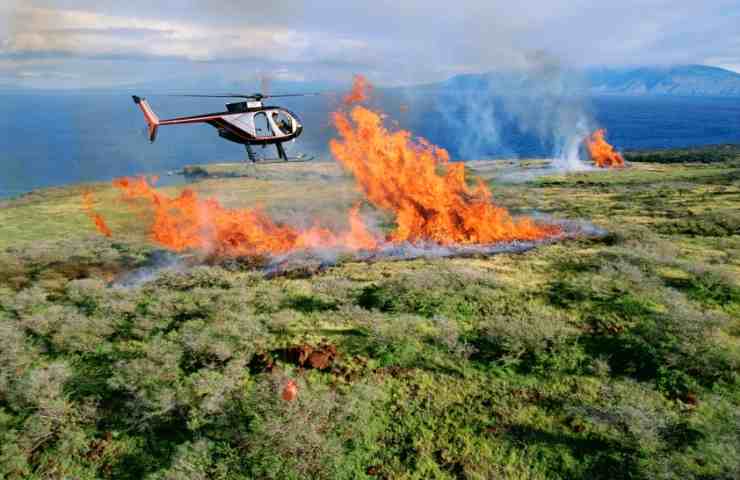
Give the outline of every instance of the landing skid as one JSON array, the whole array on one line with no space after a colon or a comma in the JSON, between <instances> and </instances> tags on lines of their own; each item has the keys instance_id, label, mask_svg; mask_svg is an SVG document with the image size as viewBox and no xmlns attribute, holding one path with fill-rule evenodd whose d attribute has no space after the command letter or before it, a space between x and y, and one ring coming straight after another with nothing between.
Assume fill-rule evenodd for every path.
<instances>
[{"instance_id":1,"label":"landing skid","mask_svg":"<svg viewBox=\"0 0 740 480\"><path fill-rule=\"evenodd\" d=\"M314 160L315 156L298 156L294 157L287 157L284 159L280 158L260 159L254 162L252 162L256 165L267 164L274 164L297 163L307 162L313 160Z\"/></svg>"},{"instance_id":2,"label":"landing skid","mask_svg":"<svg viewBox=\"0 0 740 480\"><path fill-rule=\"evenodd\" d=\"M250 144L244 144L245 147L248 161L255 165L260 164L294 163L299 162L305 162L313 160L315 157L301 154L294 157L288 157L281 143L277 143L276 146L279 157L277 158L262 158L258 155L256 153Z\"/></svg>"}]
</instances>

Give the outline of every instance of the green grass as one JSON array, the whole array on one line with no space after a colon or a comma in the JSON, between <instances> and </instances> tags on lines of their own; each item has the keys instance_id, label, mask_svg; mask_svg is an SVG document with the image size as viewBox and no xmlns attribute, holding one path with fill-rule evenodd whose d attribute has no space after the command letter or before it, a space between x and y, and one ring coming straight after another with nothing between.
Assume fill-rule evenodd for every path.
<instances>
[{"instance_id":1,"label":"green grass","mask_svg":"<svg viewBox=\"0 0 740 480\"><path fill-rule=\"evenodd\" d=\"M107 283L159 255L147 238L147 216L106 185L89 185L115 236L99 237L80 207L81 187L44 190L3 204L0 221L0 478L231 479L264 478L538 479L659 478L735 479L740 468L740 241L737 210L740 199L740 166L722 162L709 165L637 164L625 170L542 178L518 186L496 182L495 170L480 169L491 184L497 202L517 212L535 210L563 218L588 218L609 232L604 238L568 241L523 253L480 257L364 263L347 259L314 274L270 277L243 264L205 265L168 273L135 288L113 288ZM341 223L339 214L360 198L350 180L323 163L315 173L264 166L261 176L207 180L191 185L202 195L216 197L229 206L265 205L274 216L288 220L310 215ZM281 400L282 390L290 379L299 387L295 402Z\"/></svg>"}]
</instances>

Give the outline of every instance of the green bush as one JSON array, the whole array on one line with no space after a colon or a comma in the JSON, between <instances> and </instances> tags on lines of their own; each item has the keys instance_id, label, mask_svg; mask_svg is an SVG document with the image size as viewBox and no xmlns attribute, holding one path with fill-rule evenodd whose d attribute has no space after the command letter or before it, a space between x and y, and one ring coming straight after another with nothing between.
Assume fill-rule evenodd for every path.
<instances>
[{"instance_id":1,"label":"green bush","mask_svg":"<svg viewBox=\"0 0 740 480\"><path fill-rule=\"evenodd\" d=\"M572 325L567 315L563 312L539 303L530 301L526 303L518 304L516 308L510 303L506 313L502 313L491 316L481 324L484 343L479 348L485 353L508 361L517 360L522 361L530 366L544 359L547 354L563 355L578 330Z\"/></svg>"},{"instance_id":2,"label":"green bush","mask_svg":"<svg viewBox=\"0 0 740 480\"><path fill-rule=\"evenodd\" d=\"M251 475L261 478L298 479L310 478L315 479L363 478L356 468L366 463L378 449L377 436L384 427L384 418L373 414L372 402L382 401L377 390L370 385L357 384L343 394L315 382L307 383L297 379L298 394L294 401L286 401L281 398L281 392L289 378L278 373L258 379L250 404L253 415L250 432L245 440L244 453L249 460Z\"/></svg>"},{"instance_id":3,"label":"green bush","mask_svg":"<svg viewBox=\"0 0 740 480\"><path fill-rule=\"evenodd\" d=\"M740 234L740 215L735 211L712 211L696 215L692 215L688 217L662 222L657 225L657 231L664 234L674 234L694 236L715 237L724 237Z\"/></svg>"}]
</instances>

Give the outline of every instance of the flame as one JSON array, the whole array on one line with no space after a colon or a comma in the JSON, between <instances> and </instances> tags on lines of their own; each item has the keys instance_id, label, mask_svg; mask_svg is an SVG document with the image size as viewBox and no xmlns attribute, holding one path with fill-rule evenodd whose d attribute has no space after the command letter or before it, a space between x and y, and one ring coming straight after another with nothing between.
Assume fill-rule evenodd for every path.
<instances>
[{"instance_id":1,"label":"flame","mask_svg":"<svg viewBox=\"0 0 740 480\"><path fill-rule=\"evenodd\" d=\"M153 213L151 236L154 241L172 250L179 251L192 249L209 251L215 255L227 257L285 253L295 250L317 248L343 248L352 250L376 249L378 241L367 229L359 214L359 205L349 211L350 230L338 233L316 226L304 230L276 223L260 209L227 209L213 198L201 199L193 190L185 189L177 197L170 197L154 189L144 177L134 178L122 178L114 180L114 185L122 191L123 197L130 200L141 199L147 202Z\"/></svg>"},{"instance_id":2,"label":"flame","mask_svg":"<svg viewBox=\"0 0 740 480\"><path fill-rule=\"evenodd\" d=\"M597 129L590 137L586 139L586 145L590 155L595 164L601 168L619 168L624 167L624 157L618 152L605 139L606 129Z\"/></svg>"},{"instance_id":3,"label":"flame","mask_svg":"<svg viewBox=\"0 0 740 480\"><path fill-rule=\"evenodd\" d=\"M491 203L492 193L480 180L474 189L466 184L464 165L450 163L447 151L422 140L415 142L408 131L391 132L384 128L380 113L356 105L349 114L335 111L332 119L342 139L331 141L330 148L334 157L353 174L360 188L372 204L395 215L397 227L390 235L391 242L412 242L431 241L441 244L487 244L504 241L542 239L560 233L559 227L539 224L528 218L513 219L507 210Z\"/></svg>"},{"instance_id":4,"label":"flame","mask_svg":"<svg viewBox=\"0 0 740 480\"><path fill-rule=\"evenodd\" d=\"M345 105L349 105L357 103L361 103L367 101L369 98L372 87L364 75L354 75L353 80L353 85L351 90L343 99Z\"/></svg>"},{"instance_id":5,"label":"flame","mask_svg":"<svg viewBox=\"0 0 740 480\"><path fill-rule=\"evenodd\" d=\"M93 221L98 231L103 235L110 238L113 234L102 216L94 210L94 204L95 200L92 191L85 191L82 196L82 207L87 216Z\"/></svg>"}]
</instances>

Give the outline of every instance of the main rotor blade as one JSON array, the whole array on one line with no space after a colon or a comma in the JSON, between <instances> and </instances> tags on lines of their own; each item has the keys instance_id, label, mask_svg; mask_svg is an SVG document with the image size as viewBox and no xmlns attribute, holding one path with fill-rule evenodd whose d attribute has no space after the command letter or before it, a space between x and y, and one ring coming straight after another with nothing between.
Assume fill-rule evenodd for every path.
<instances>
[{"instance_id":1,"label":"main rotor blade","mask_svg":"<svg viewBox=\"0 0 740 480\"><path fill-rule=\"evenodd\" d=\"M265 95L259 94L244 95L246 94L220 94L216 95L208 94L166 94L165 96L189 97L208 98L245 98L250 99L255 98L259 98L263 99L268 98L296 97L307 96L315 96L328 94L333 92L310 92L306 93L286 94Z\"/></svg>"},{"instance_id":2,"label":"main rotor blade","mask_svg":"<svg viewBox=\"0 0 740 480\"><path fill-rule=\"evenodd\" d=\"M312 92L310 93L288 94L266 95L263 96L263 98L270 98L289 97L312 96L322 95L322 93L320 92Z\"/></svg>"},{"instance_id":3,"label":"main rotor blade","mask_svg":"<svg viewBox=\"0 0 740 480\"><path fill-rule=\"evenodd\" d=\"M229 94L219 95L195 94L168 94L164 96L188 97L211 98L254 98L257 96L253 95Z\"/></svg>"}]
</instances>

